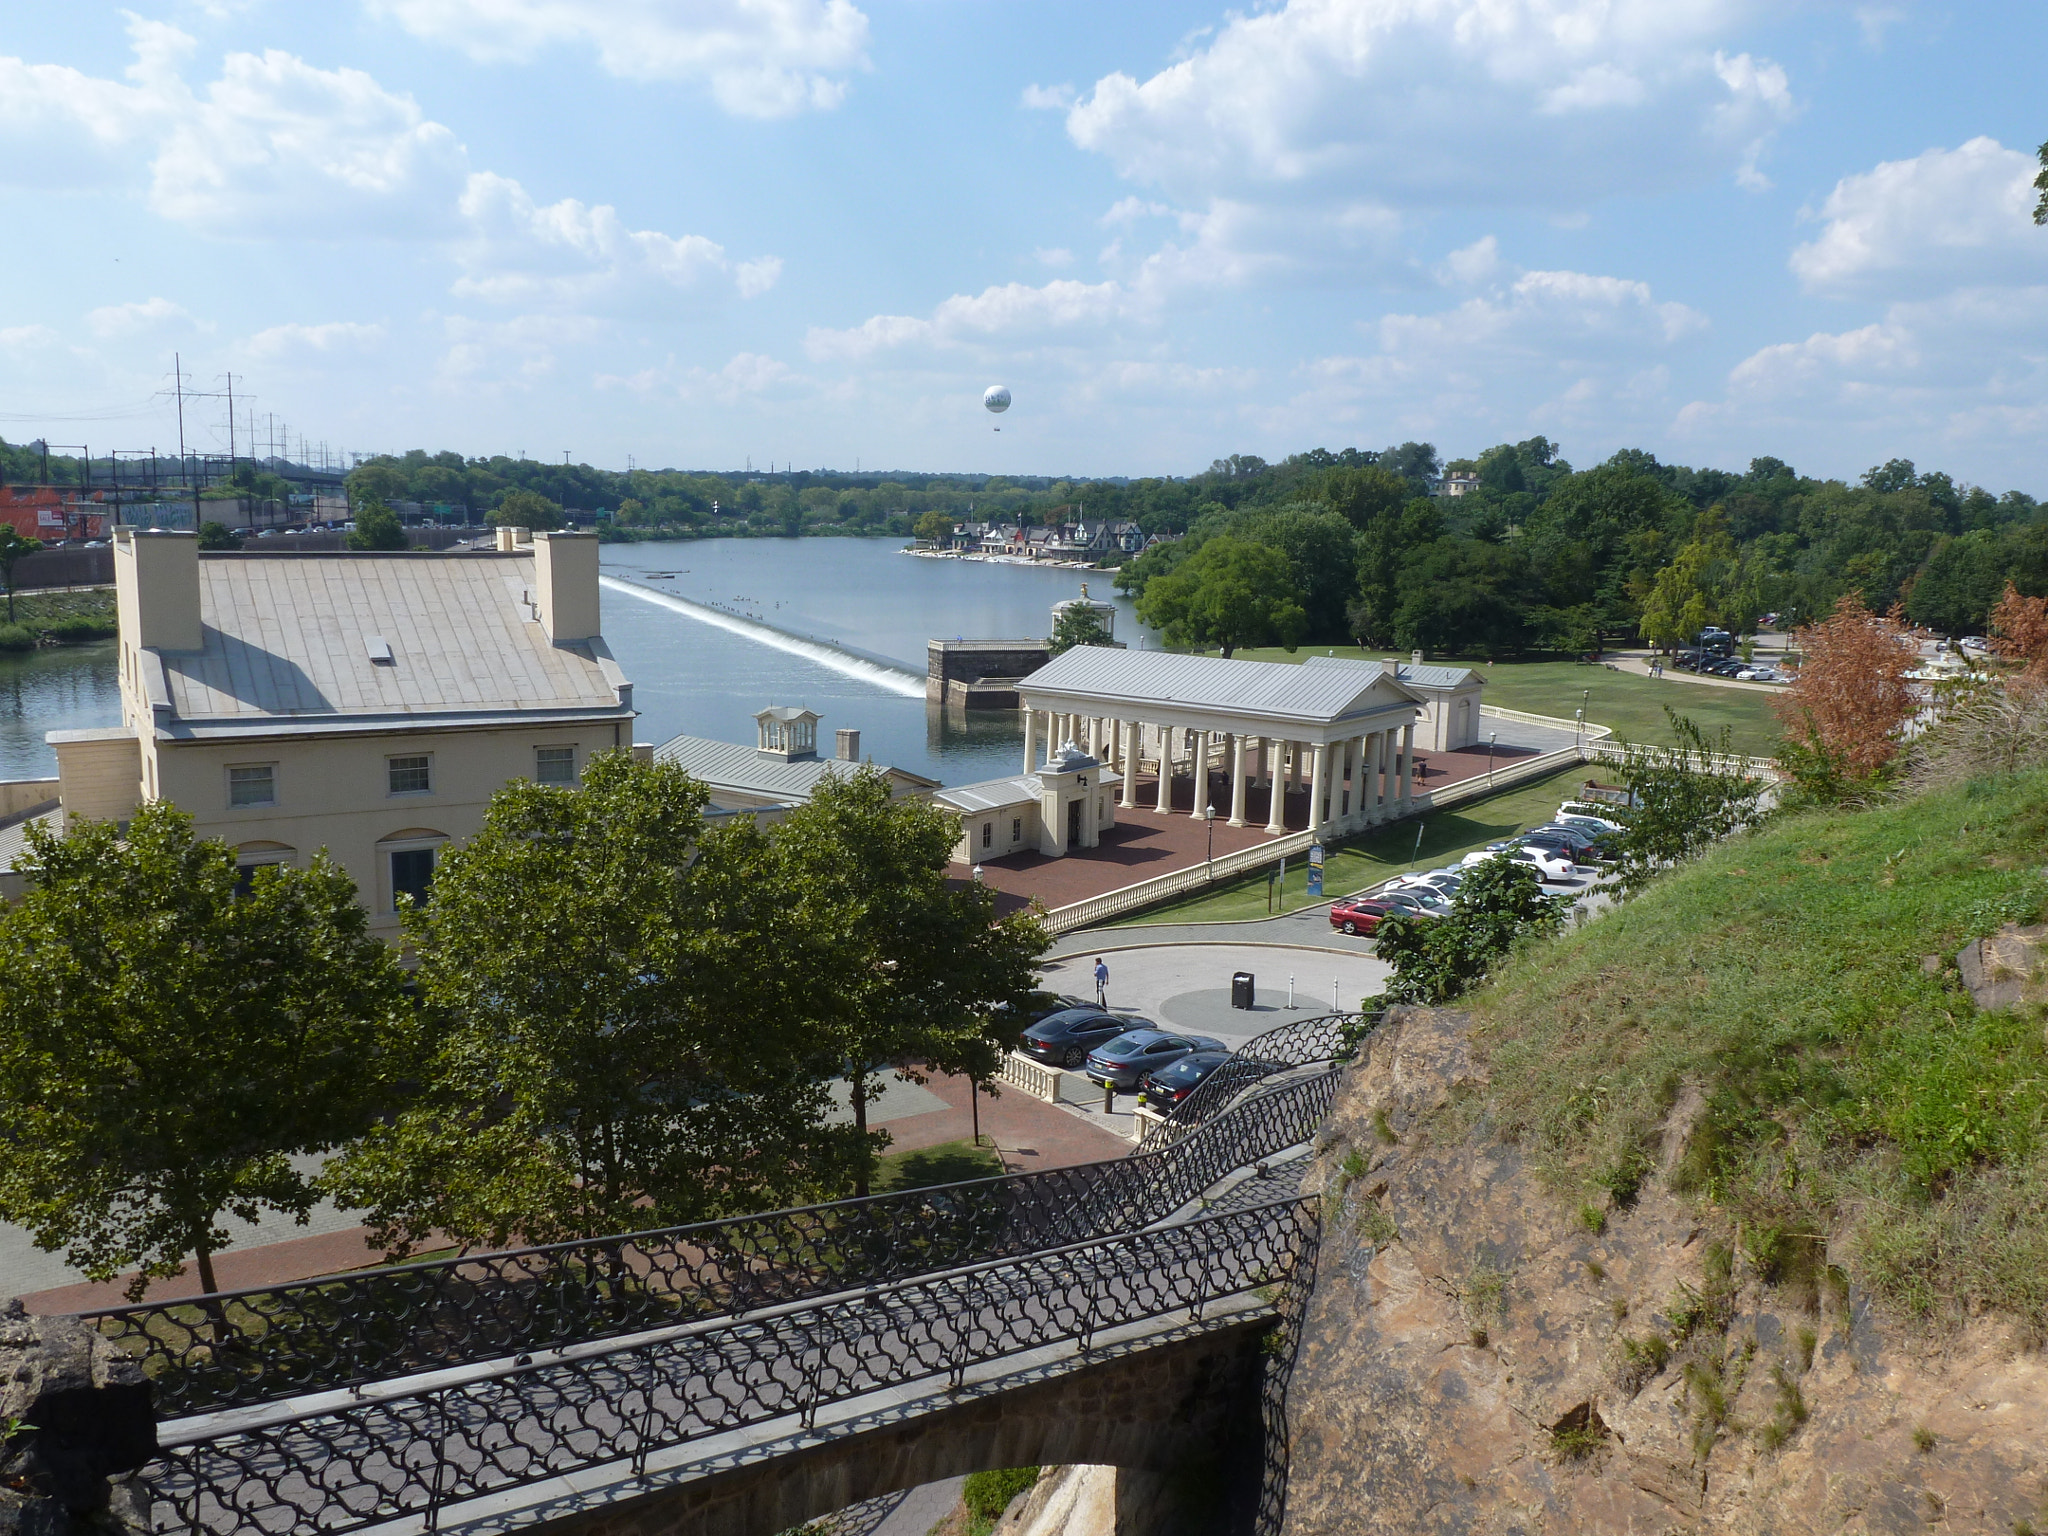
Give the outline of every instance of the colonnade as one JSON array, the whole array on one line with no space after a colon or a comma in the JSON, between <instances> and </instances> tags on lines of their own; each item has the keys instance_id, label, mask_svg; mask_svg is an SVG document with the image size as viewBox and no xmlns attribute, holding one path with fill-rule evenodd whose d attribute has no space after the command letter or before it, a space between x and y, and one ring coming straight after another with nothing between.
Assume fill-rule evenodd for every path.
<instances>
[{"instance_id":1,"label":"colonnade","mask_svg":"<svg viewBox=\"0 0 2048 1536\"><path fill-rule=\"evenodd\" d=\"M1228 825L1245 826L1250 788L1268 788L1270 812L1265 830L1271 836L1284 832L1285 793L1309 786L1311 825L1329 836L1360 830L1407 814L1412 800L1413 721L1323 742L1242 733L1201 730L1138 720L1026 709L1023 770L1033 773L1060 747L1072 742L1122 774L1120 809L1138 810L1138 766L1145 759L1160 766L1152 804L1144 808L1160 815L1172 814L1172 786L1183 769L1194 778L1191 818L1201 820L1210 805L1210 774L1219 766L1228 776Z\"/></svg>"}]
</instances>

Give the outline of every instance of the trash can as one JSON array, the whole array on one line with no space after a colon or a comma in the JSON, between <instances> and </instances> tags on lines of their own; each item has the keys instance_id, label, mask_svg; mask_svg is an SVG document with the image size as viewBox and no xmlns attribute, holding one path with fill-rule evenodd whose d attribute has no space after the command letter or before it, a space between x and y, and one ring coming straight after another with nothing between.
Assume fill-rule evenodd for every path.
<instances>
[{"instance_id":1,"label":"trash can","mask_svg":"<svg viewBox=\"0 0 2048 1536\"><path fill-rule=\"evenodd\" d=\"M1233 973L1231 985L1231 1006L1235 1009L1251 1010L1254 1004L1255 978L1253 973L1245 972Z\"/></svg>"}]
</instances>

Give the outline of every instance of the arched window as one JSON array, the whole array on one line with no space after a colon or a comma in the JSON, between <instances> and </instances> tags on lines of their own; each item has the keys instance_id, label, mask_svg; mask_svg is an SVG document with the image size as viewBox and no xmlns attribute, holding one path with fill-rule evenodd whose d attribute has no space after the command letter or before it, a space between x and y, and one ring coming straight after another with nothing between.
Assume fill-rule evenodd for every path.
<instances>
[{"instance_id":1,"label":"arched window","mask_svg":"<svg viewBox=\"0 0 2048 1536\"><path fill-rule=\"evenodd\" d=\"M433 829L407 828L380 839L377 845L379 892L378 910L388 913L401 911L401 897L422 905L428 899L440 848L449 841L447 835Z\"/></svg>"}]
</instances>

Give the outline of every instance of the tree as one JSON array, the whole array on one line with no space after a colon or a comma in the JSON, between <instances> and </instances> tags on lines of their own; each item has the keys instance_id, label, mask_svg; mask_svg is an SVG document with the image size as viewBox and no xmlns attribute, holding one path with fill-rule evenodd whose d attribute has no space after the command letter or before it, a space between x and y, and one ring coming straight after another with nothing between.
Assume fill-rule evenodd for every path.
<instances>
[{"instance_id":1,"label":"tree","mask_svg":"<svg viewBox=\"0 0 2048 1536\"><path fill-rule=\"evenodd\" d=\"M1778 759L1807 793L1824 801L1849 798L1879 778L1896 757L1904 729L1919 706L1907 674L1917 666L1917 650L1896 621L1868 612L1858 591L1844 594L1824 621L1794 632L1793 644L1805 655L1794 683L1772 702L1786 733Z\"/></svg>"},{"instance_id":2,"label":"tree","mask_svg":"<svg viewBox=\"0 0 2048 1536\"><path fill-rule=\"evenodd\" d=\"M292 1158L329 1149L359 1133L390 1102L405 1071L410 1010L393 954L368 928L352 882L323 852L305 869L270 864L243 876L223 842L194 839L190 817L161 801L142 806L124 830L108 822L76 820L62 837L29 823L25 896L0 917L9 966L0 971L0 1213L96 1280L138 1268L131 1296L193 1255L205 1291L217 1291L211 1256L228 1242L222 1213L253 1221L264 1207L304 1219L320 1192Z\"/></svg>"},{"instance_id":3,"label":"tree","mask_svg":"<svg viewBox=\"0 0 2048 1536\"><path fill-rule=\"evenodd\" d=\"M2043 143L2038 150L2038 158L2043 168L2037 175L2033 183L2040 196L2033 214L2033 221L2038 225L2048 225L2048 143Z\"/></svg>"},{"instance_id":4,"label":"tree","mask_svg":"<svg viewBox=\"0 0 2048 1536\"><path fill-rule=\"evenodd\" d=\"M1077 646L1103 646L1111 643L1111 632L1098 608L1077 605L1063 609L1055 623L1049 646L1051 656L1057 656Z\"/></svg>"},{"instance_id":5,"label":"tree","mask_svg":"<svg viewBox=\"0 0 2048 1536\"><path fill-rule=\"evenodd\" d=\"M1618 878L1624 889L1634 893L1659 873L1697 855L1740 828L1756 823L1764 785L1731 750L1731 729L1723 725L1718 741L1710 742L1697 723L1665 707L1673 738L1672 747L1662 748L1625 744L1621 778L1632 792L1632 806L1621 814L1628 825L1619 839Z\"/></svg>"},{"instance_id":6,"label":"tree","mask_svg":"<svg viewBox=\"0 0 2048 1536\"><path fill-rule=\"evenodd\" d=\"M397 465L386 459L359 465L345 477L344 488L352 503L368 499L386 502L405 498L408 488L407 476Z\"/></svg>"},{"instance_id":7,"label":"tree","mask_svg":"<svg viewBox=\"0 0 2048 1536\"><path fill-rule=\"evenodd\" d=\"M980 1082L992 1077L1011 1032L993 1021L1019 1017L1035 987L1035 962L1050 938L1027 912L997 917L994 890L980 883L949 881L947 870L959 833L957 820L922 800L893 798L887 779L870 767L848 776L823 780L811 798L766 835L771 869L787 915L791 962L819 982L802 987L790 1003L805 1035L826 1049L849 1084L855 1131L854 1192L867 1194L873 1153L887 1136L867 1130L867 1107L884 1071L892 1068L916 1080L923 1069L965 1074Z\"/></svg>"},{"instance_id":8,"label":"tree","mask_svg":"<svg viewBox=\"0 0 2048 1536\"><path fill-rule=\"evenodd\" d=\"M1561 924L1564 900L1544 896L1535 870L1501 855L1467 869L1448 916L1438 919L1391 916L1375 931L1375 953L1394 968L1383 995L1386 1001L1439 1005L1453 1000L1481 981L1496 963L1527 937L1552 932Z\"/></svg>"},{"instance_id":9,"label":"tree","mask_svg":"<svg viewBox=\"0 0 2048 1536\"><path fill-rule=\"evenodd\" d=\"M428 1031L418 1094L344 1156L331 1180L338 1199L367 1209L375 1240L401 1254L438 1229L470 1245L567 1240L801 1202L821 1192L848 1160L849 1131L825 1125L824 1056L806 1029L801 1002L818 984L790 947L789 901L753 828L705 829L706 789L676 768L610 752L592 758L579 789L515 781L494 795L478 834L440 859L429 902L404 914Z\"/></svg>"},{"instance_id":10,"label":"tree","mask_svg":"<svg viewBox=\"0 0 2048 1536\"><path fill-rule=\"evenodd\" d=\"M4 580L7 589L8 621L11 625L16 620L14 570L19 559L42 548L40 541L22 535L11 523L0 523L0 580Z\"/></svg>"},{"instance_id":11,"label":"tree","mask_svg":"<svg viewBox=\"0 0 2048 1536\"><path fill-rule=\"evenodd\" d=\"M1168 573L1147 581L1137 607L1140 619L1161 631L1170 645L1205 647L1214 643L1227 658L1239 647L1279 643L1292 651L1305 626L1306 617L1284 553L1225 534L1213 537Z\"/></svg>"},{"instance_id":12,"label":"tree","mask_svg":"<svg viewBox=\"0 0 2048 1536\"><path fill-rule=\"evenodd\" d=\"M394 511L379 498L367 496L357 502L353 520L355 525L345 536L345 546L352 550L404 550L410 548L410 539Z\"/></svg>"},{"instance_id":13,"label":"tree","mask_svg":"<svg viewBox=\"0 0 2048 1536\"><path fill-rule=\"evenodd\" d=\"M198 548L203 551L237 550L242 547L241 540L235 532L222 523L210 520L201 523L198 532Z\"/></svg>"},{"instance_id":14,"label":"tree","mask_svg":"<svg viewBox=\"0 0 2048 1536\"><path fill-rule=\"evenodd\" d=\"M534 491L522 488L509 491L489 514L489 520L493 526L523 527L535 531L558 531L563 525L561 505Z\"/></svg>"},{"instance_id":15,"label":"tree","mask_svg":"<svg viewBox=\"0 0 2048 1536\"><path fill-rule=\"evenodd\" d=\"M934 508L922 514L915 525L916 538L937 544L944 541L951 535L954 520L943 510Z\"/></svg>"},{"instance_id":16,"label":"tree","mask_svg":"<svg viewBox=\"0 0 2048 1536\"><path fill-rule=\"evenodd\" d=\"M2023 693L2036 694L2048 691L2048 598L2023 596L2010 581L1990 616L1991 640L2000 658L2016 664L2020 669L2011 682Z\"/></svg>"},{"instance_id":17,"label":"tree","mask_svg":"<svg viewBox=\"0 0 2048 1536\"><path fill-rule=\"evenodd\" d=\"M1657 573L1642 609L1640 627L1644 639L1659 650L1697 639L1704 628L1725 618L1738 557L1732 538L1718 529L1680 548L1670 563Z\"/></svg>"}]
</instances>

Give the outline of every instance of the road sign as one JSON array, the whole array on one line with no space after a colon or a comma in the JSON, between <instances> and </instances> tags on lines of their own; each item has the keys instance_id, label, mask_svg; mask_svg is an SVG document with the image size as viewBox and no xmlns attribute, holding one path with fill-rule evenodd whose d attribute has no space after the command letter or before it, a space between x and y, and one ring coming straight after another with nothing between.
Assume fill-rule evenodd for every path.
<instances>
[{"instance_id":1,"label":"road sign","mask_svg":"<svg viewBox=\"0 0 2048 1536\"><path fill-rule=\"evenodd\" d=\"M1324 864L1324 849L1320 843L1312 843L1308 851L1307 895L1313 899L1323 895Z\"/></svg>"}]
</instances>

